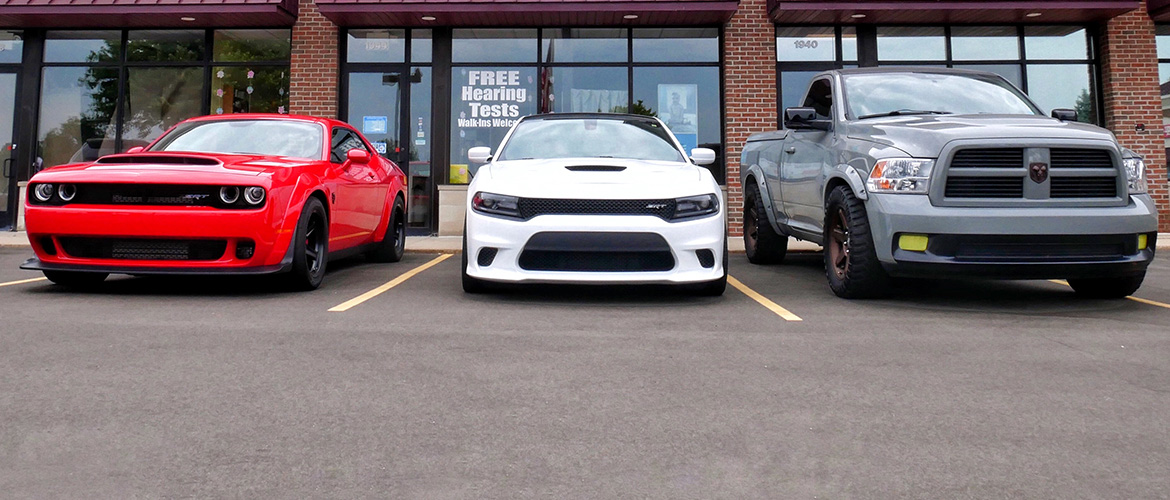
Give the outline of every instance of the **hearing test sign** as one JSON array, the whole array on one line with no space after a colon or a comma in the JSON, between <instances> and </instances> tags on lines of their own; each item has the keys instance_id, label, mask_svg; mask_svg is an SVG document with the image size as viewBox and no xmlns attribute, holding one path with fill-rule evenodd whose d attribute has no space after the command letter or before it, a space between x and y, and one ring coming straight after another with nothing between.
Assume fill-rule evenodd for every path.
<instances>
[{"instance_id":1,"label":"hearing test sign","mask_svg":"<svg viewBox=\"0 0 1170 500\"><path fill-rule=\"evenodd\" d=\"M510 128L524 113L522 112L531 99L529 88L532 84L530 75L523 79L521 70L465 70L462 75L465 82L458 89L459 100L464 108L459 114L457 124L459 128Z\"/></svg>"}]
</instances>

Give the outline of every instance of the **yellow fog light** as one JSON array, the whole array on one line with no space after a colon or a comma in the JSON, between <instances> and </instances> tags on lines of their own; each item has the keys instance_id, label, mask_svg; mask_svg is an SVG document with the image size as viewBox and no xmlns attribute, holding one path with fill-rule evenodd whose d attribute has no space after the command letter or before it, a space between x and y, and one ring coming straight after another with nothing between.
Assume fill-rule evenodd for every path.
<instances>
[{"instance_id":1,"label":"yellow fog light","mask_svg":"<svg viewBox=\"0 0 1170 500\"><path fill-rule=\"evenodd\" d=\"M927 235L904 234L899 237L899 248L907 251L924 252L927 248L929 239Z\"/></svg>"},{"instance_id":2,"label":"yellow fog light","mask_svg":"<svg viewBox=\"0 0 1170 500\"><path fill-rule=\"evenodd\" d=\"M1148 244L1148 235L1144 234L1139 234L1137 241L1137 249L1142 250L1146 249Z\"/></svg>"}]
</instances>

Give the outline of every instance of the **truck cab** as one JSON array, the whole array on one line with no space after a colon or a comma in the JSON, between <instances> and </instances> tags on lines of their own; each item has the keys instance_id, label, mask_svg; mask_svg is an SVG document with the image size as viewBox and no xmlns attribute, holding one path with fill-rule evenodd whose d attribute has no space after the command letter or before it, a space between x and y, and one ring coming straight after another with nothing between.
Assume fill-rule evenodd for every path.
<instances>
[{"instance_id":1,"label":"truck cab","mask_svg":"<svg viewBox=\"0 0 1170 500\"><path fill-rule=\"evenodd\" d=\"M783 110L783 129L750 136L741 155L741 179L745 194L744 237L749 261L759 264L782 262L790 236L823 245L827 278L833 293L846 298L876 297L885 294L890 276L1066 279L1078 294L1094 297L1123 297L1137 290L1154 255L1158 213L1146 190L1145 166L1138 155L1120 146L1110 131L1077 121L1076 111L1056 109L1047 117L1024 93L996 74L974 71L926 68L867 68L827 71L813 78L801 106Z\"/></svg>"}]
</instances>

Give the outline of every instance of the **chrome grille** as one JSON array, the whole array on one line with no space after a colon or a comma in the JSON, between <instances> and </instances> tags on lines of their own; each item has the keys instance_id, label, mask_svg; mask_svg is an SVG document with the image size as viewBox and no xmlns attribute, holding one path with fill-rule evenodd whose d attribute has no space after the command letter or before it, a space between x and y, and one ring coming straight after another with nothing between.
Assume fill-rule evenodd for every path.
<instances>
[{"instance_id":1,"label":"chrome grille","mask_svg":"<svg viewBox=\"0 0 1170 500\"><path fill-rule=\"evenodd\" d=\"M604 200L523 198L519 202L519 208L522 218L527 219L542 215L642 215L655 216L668 220L675 212L675 201L671 199L645 200Z\"/></svg>"}]
</instances>

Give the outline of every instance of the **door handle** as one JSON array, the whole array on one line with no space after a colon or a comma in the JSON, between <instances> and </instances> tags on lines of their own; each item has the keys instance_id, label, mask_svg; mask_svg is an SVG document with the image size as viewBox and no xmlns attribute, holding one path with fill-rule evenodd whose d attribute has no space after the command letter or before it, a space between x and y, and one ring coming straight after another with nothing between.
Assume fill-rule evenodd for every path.
<instances>
[{"instance_id":1,"label":"door handle","mask_svg":"<svg viewBox=\"0 0 1170 500\"><path fill-rule=\"evenodd\" d=\"M796 148L794 147L790 147L786 148L785 152L789 154L793 154L796 152Z\"/></svg>"},{"instance_id":2,"label":"door handle","mask_svg":"<svg viewBox=\"0 0 1170 500\"><path fill-rule=\"evenodd\" d=\"M3 178L7 178L11 177L11 166L13 162L12 158L6 158L3 162Z\"/></svg>"}]
</instances>

